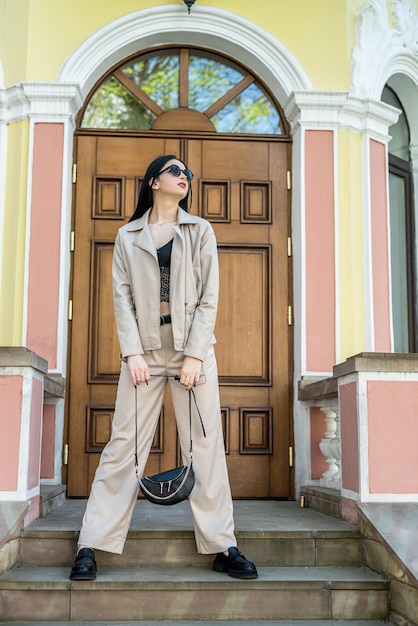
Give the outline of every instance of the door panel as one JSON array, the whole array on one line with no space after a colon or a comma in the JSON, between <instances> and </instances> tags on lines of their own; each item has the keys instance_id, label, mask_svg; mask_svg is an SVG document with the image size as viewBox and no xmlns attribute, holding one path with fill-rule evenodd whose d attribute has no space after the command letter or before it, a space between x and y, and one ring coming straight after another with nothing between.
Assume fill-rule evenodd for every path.
<instances>
[{"instance_id":1,"label":"door panel","mask_svg":"<svg viewBox=\"0 0 418 626\"><path fill-rule=\"evenodd\" d=\"M110 436L120 361L112 298L111 267L114 241L117 231L133 212L140 180L149 162L159 154L174 153L185 159L194 173L192 210L212 222L218 239L220 274L220 302L215 332L218 342L215 347L219 366L223 428L233 497L289 497L288 447L290 442L290 362L287 311L289 299L289 277L287 247L289 229L287 180L288 146L285 142L206 138L176 140L172 138L107 137L82 135L77 138L77 160L78 178L75 188L74 216L75 246L73 262L73 313L67 399L69 434L68 496L88 496L100 453ZM179 458L175 423L170 395L167 391L146 472L156 472L175 465Z\"/></svg>"},{"instance_id":2,"label":"door panel","mask_svg":"<svg viewBox=\"0 0 418 626\"><path fill-rule=\"evenodd\" d=\"M289 327L287 320L290 287L289 278L288 236L290 231L286 177L288 168L288 144L271 141L223 141L215 139L188 142L188 163L199 179L199 213L212 222L218 239L220 274L220 299L215 333L218 341L216 347L221 389L221 402L228 445L227 457L234 497L289 497L290 393L291 368Z\"/></svg>"},{"instance_id":3,"label":"door panel","mask_svg":"<svg viewBox=\"0 0 418 626\"><path fill-rule=\"evenodd\" d=\"M269 325L271 314L270 298L271 288L271 270L270 266L271 250L269 244L263 246L256 244L230 244L219 242L219 265L222 278L220 290L220 306L217 320L216 335L219 341L219 372L221 381L225 384L238 385L269 384L271 376L270 339ZM245 356L251 354L251 359Z\"/></svg>"}]
</instances>

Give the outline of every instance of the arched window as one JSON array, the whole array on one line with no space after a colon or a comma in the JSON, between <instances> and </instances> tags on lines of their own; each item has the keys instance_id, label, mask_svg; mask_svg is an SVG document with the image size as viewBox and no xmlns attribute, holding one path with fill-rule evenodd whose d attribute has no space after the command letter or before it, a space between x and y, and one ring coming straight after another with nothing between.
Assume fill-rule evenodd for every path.
<instances>
[{"instance_id":1,"label":"arched window","mask_svg":"<svg viewBox=\"0 0 418 626\"><path fill-rule=\"evenodd\" d=\"M252 74L226 58L197 49L182 48L154 51L139 56L114 69L95 89L81 115L79 127L85 129L154 130L201 130L222 133L281 134L285 133L283 120L280 112L265 88Z\"/></svg>"},{"instance_id":2,"label":"arched window","mask_svg":"<svg viewBox=\"0 0 418 626\"><path fill-rule=\"evenodd\" d=\"M417 304L416 271L415 223L413 215L412 171L410 153L410 135L408 123L403 107L397 95L390 87L386 85L382 94L382 100L387 103L398 108L401 112L397 122L388 130L391 137L389 145L389 188L390 222L391 278L394 352L415 352L418 346L416 334Z\"/></svg>"}]
</instances>

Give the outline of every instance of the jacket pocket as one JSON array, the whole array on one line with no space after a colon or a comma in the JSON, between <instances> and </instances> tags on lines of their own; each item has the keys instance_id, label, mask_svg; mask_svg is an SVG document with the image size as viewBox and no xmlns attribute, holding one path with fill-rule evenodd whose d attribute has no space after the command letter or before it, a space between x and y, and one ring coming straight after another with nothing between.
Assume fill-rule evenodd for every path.
<instances>
[{"instance_id":1,"label":"jacket pocket","mask_svg":"<svg viewBox=\"0 0 418 626\"><path fill-rule=\"evenodd\" d=\"M184 347L186 345L191 328L193 321L194 316L198 303L191 304L185 303L185 311L184 334Z\"/></svg>"}]
</instances>

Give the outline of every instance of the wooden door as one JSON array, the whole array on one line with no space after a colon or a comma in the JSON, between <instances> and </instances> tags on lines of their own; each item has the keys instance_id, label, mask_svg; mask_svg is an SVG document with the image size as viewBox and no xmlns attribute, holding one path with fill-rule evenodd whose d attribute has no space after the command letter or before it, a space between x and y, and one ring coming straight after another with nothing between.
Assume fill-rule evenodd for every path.
<instances>
[{"instance_id":1,"label":"wooden door","mask_svg":"<svg viewBox=\"0 0 418 626\"><path fill-rule=\"evenodd\" d=\"M141 177L152 158L163 153L179 154L194 172L192 210L212 222L218 239L221 289L218 316L215 332L218 342L216 346L220 377L223 428L233 496L237 498L289 497L290 493L289 447L290 443L291 356L287 315L289 300L288 238L289 230L288 192L286 186L289 147L286 142L221 138L111 137L77 136L77 177L74 206L73 312L67 393L69 436L68 496L88 496L100 453L110 436L120 362L112 299L111 268L114 241L117 231L132 214ZM167 392L146 472L154 472L171 467L179 461L171 396Z\"/></svg>"}]
</instances>

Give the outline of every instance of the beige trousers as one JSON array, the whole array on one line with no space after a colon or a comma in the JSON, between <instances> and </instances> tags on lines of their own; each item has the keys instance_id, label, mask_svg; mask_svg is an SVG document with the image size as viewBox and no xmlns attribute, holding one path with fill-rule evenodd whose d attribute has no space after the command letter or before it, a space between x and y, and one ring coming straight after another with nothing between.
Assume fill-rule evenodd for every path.
<instances>
[{"instance_id":1,"label":"beige trousers","mask_svg":"<svg viewBox=\"0 0 418 626\"><path fill-rule=\"evenodd\" d=\"M135 424L135 389L129 375L127 364L122 361L111 438L102 453L88 501L79 538L79 544L114 553L122 554L138 493L138 485L134 464ZM224 551L237 544L234 533L233 507L227 470L221 424L217 366L213 347L210 347L202 368L207 382L197 385L194 389L198 406L202 417L206 433L205 439L197 413L192 412L193 454L193 466L195 474L195 485L189 498L193 517L197 549L199 553L210 554ZM190 442L188 393L180 383L171 378L180 373L184 354L174 350L171 325L161 326L162 346L160 350L146 352L144 356L150 369L151 377L149 385L142 383L138 388L138 472L141 476L149 455L162 404L167 381L170 385L184 464L188 463Z\"/></svg>"}]
</instances>

